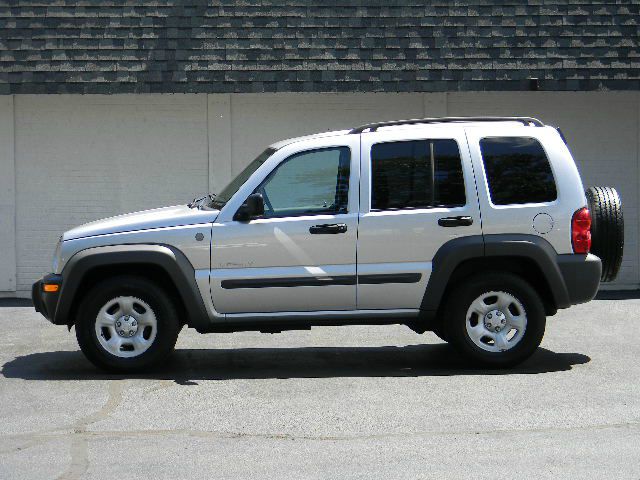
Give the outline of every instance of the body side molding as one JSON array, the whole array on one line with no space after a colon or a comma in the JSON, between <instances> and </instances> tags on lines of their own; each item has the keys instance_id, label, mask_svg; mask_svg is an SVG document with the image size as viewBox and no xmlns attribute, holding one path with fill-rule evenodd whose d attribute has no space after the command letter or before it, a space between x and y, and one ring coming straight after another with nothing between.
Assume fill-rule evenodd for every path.
<instances>
[{"instance_id":1,"label":"body side molding","mask_svg":"<svg viewBox=\"0 0 640 480\"><path fill-rule=\"evenodd\" d=\"M353 285L360 284L379 284L402 283L415 283L419 282L422 276L420 273L394 273L392 274L380 274L350 275L299 277L266 278L244 279L227 279L221 281L221 288L226 289L239 289L285 287L316 286Z\"/></svg>"}]
</instances>

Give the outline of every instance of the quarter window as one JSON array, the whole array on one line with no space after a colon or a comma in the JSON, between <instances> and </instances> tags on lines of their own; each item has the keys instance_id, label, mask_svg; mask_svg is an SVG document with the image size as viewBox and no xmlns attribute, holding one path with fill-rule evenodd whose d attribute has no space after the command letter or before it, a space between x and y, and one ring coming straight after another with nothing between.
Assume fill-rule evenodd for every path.
<instances>
[{"instance_id":1,"label":"quarter window","mask_svg":"<svg viewBox=\"0 0 640 480\"><path fill-rule=\"evenodd\" d=\"M457 142L451 139L435 139L381 143L373 145L371 150L372 194L371 202L373 210L380 210L463 206L466 201L463 175L459 150Z\"/></svg>"},{"instance_id":2,"label":"quarter window","mask_svg":"<svg viewBox=\"0 0 640 480\"><path fill-rule=\"evenodd\" d=\"M265 218L307 215L347 213L350 166L350 149L346 147L336 147L303 152L293 155L282 162L265 180L255 191L263 195L265 206Z\"/></svg>"},{"instance_id":3,"label":"quarter window","mask_svg":"<svg viewBox=\"0 0 640 480\"><path fill-rule=\"evenodd\" d=\"M556 187L552 171L547 157L540 143L536 139L525 137L492 137L482 139L480 143L488 184L492 202L497 205L540 203L554 201L557 197Z\"/></svg>"}]
</instances>

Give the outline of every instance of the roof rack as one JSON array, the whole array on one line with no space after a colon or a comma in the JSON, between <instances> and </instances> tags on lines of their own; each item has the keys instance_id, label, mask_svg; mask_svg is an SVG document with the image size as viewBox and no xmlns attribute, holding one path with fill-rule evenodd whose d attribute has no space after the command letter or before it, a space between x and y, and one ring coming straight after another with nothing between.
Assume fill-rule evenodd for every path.
<instances>
[{"instance_id":1,"label":"roof rack","mask_svg":"<svg viewBox=\"0 0 640 480\"><path fill-rule=\"evenodd\" d=\"M444 123L475 122L499 122L512 121L519 122L527 126L543 127L544 125L540 120L530 117L436 117L429 118L401 120L373 123L360 126L350 130L349 134L358 134L363 133L366 129L370 132L375 132L378 128L391 126L421 124Z\"/></svg>"}]
</instances>

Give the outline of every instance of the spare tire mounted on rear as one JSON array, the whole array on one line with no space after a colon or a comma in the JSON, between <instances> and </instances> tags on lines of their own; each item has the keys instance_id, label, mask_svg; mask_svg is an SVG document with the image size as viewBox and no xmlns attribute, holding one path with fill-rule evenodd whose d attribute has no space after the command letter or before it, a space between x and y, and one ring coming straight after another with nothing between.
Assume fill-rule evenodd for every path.
<instances>
[{"instance_id":1,"label":"spare tire mounted on rear","mask_svg":"<svg viewBox=\"0 0 640 480\"><path fill-rule=\"evenodd\" d=\"M601 282L607 282L614 281L620 268L624 249L624 224L621 199L615 188L611 187L590 187L585 191L592 221L591 226L592 241L591 252L602 260L602 267Z\"/></svg>"}]
</instances>

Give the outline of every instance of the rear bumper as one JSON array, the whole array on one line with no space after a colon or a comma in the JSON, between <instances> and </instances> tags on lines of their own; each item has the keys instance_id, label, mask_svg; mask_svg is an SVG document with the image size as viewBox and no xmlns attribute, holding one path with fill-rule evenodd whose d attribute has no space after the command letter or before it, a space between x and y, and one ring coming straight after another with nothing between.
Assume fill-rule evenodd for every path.
<instances>
[{"instance_id":1,"label":"rear bumper","mask_svg":"<svg viewBox=\"0 0 640 480\"><path fill-rule=\"evenodd\" d=\"M572 254L566 255L558 255L558 264L567 289L570 305L573 305L588 302L594 298L599 288L602 267L601 260L594 255L590 254L586 255Z\"/></svg>"},{"instance_id":2,"label":"rear bumper","mask_svg":"<svg viewBox=\"0 0 640 480\"><path fill-rule=\"evenodd\" d=\"M43 277L32 285L32 300L36 311L40 313L48 320L53 323L55 323L55 316L60 294L60 289L56 292L45 292L43 288L44 283L62 285L62 275L50 274Z\"/></svg>"}]
</instances>

